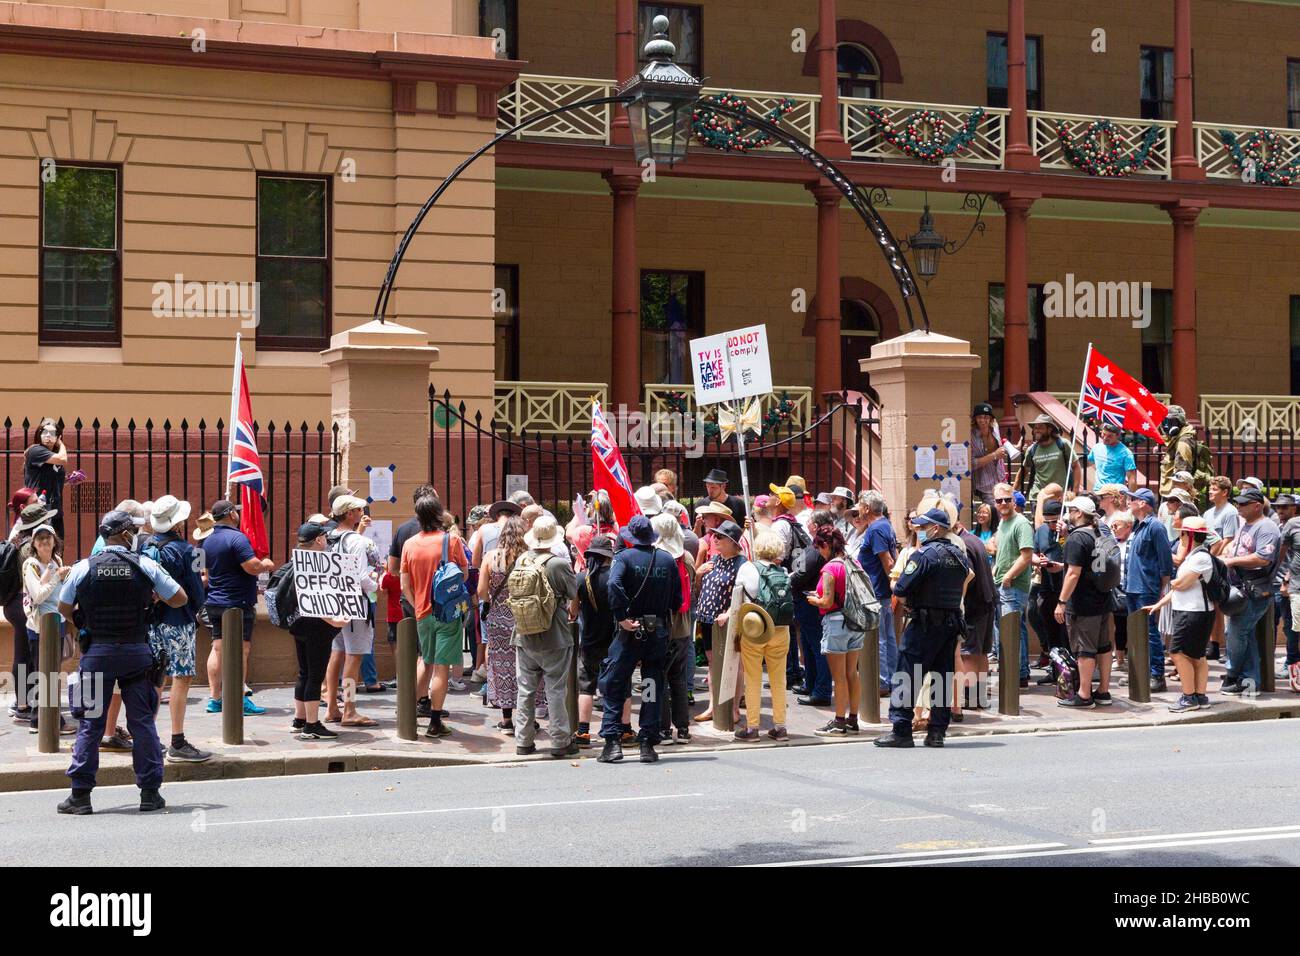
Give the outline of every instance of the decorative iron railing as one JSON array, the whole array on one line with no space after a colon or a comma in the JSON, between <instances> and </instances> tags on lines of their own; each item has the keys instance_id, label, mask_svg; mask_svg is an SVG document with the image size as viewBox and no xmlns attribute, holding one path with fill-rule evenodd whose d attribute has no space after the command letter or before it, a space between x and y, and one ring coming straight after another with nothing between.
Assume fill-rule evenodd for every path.
<instances>
[{"instance_id":1,"label":"decorative iron railing","mask_svg":"<svg viewBox=\"0 0 1300 956\"><path fill-rule=\"evenodd\" d=\"M1194 122L1197 161L1208 177L1240 180L1249 183L1286 185L1293 178L1300 163L1300 130L1292 129L1249 127L1222 124ZM1284 182L1274 180L1278 171L1282 171Z\"/></svg>"},{"instance_id":2,"label":"decorative iron railing","mask_svg":"<svg viewBox=\"0 0 1300 956\"><path fill-rule=\"evenodd\" d=\"M774 413L780 416L782 426L797 429L806 426L812 419L813 402L812 389L805 386L774 386L772 393L761 397L759 409L760 422L767 420ZM659 384L646 384L644 391L644 410L648 415L676 413L694 416L696 409L693 388L689 385ZM705 413L705 421L716 421L716 411L711 409Z\"/></svg>"},{"instance_id":3,"label":"decorative iron railing","mask_svg":"<svg viewBox=\"0 0 1300 956\"><path fill-rule=\"evenodd\" d=\"M1001 167L1004 155L1007 109L850 98L843 98L841 102L841 129L854 158L871 160L938 161L949 157L958 162Z\"/></svg>"},{"instance_id":4,"label":"decorative iron railing","mask_svg":"<svg viewBox=\"0 0 1300 956\"><path fill-rule=\"evenodd\" d=\"M1173 131L1176 125L1173 121L1106 118L1076 114L1028 110L1030 141L1034 155L1039 158L1042 168L1088 173L1089 169L1073 162L1061 134L1062 129L1081 152L1112 147L1118 151L1118 160L1141 155L1144 161L1132 169L1132 174L1169 177Z\"/></svg>"},{"instance_id":5,"label":"decorative iron railing","mask_svg":"<svg viewBox=\"0 0 1300 956\"><path fill-rule=\"evenodd\" d=\"M1207 428L1227 431L1240 441L1250 442L1261 440L1263 435L1279 430L1293 434L1300 431L1300 397L1269 395L1202 395L1200 405L1200 419Z\"/></svg>"},{"instance_id":6,"label":"decorative iron railing","mask_svg":"<svg viewBox=\"0 0 1300 956\"><path fill-rule=\"evenodd\" d=\"M508 428L515 433L527 432L535 434L589 434L591 429L591 401L594 396L604 404L607 400L607 386L601 383L503 382L497 382L495 387L493 421L496 428Z\"/></svg>"}]
</instances>

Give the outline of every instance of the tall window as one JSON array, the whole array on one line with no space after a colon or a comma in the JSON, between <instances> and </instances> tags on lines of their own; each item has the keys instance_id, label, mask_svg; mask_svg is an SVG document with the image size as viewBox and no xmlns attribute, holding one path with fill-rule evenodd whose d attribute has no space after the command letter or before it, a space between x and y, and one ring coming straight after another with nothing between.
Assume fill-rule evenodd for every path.
<instances>
[{"instance_id":1,"label":"tall window","mask_svg":"<svg viewBox=\"0 0 1300 956\"><path fill-rule=\"evenodd\" d=\"M702 76L702 10L699 5L640 2L639 7L639 28L641 38L637 48L641 51L653 36L652 23L656 16L663 15L669 18L669 38L676 47L675 63L697 78ZM640 63L644 65L646 61L642 59Z\"/></svg>"},{"instance_id":2,"label":"tall window","mask_svg":"<svg viewBox=\"0 0 1300 956\"><path fill-rule=\"evenodd\" d=\"M1290 303L1290 377L1292 395L1300 395L1300 296L1291 296Z\"/></svg>"},{"instance_id":3,"label":"tall window","mask_svg":"<svg viewBox=\"0 0 1300 956\"><path fill-rule=\"evenodd\" d=\"M493 305L495 332L495 376L498 381L517 381L519 377L519 301L518 297L519 269L517 265L507 265L497 264L495 270Z\"/></svg>"},{"instance_id":4,"label":"tall window","mask_svg":"<svg viewBox=\"0 0 1300 956\"><path fill-rule=\"evenodd\" d=\"M989 400L995 402L1004 399L1005 286L1000 283L990 283L988 296L989 336L988 356ZM1046 390L1046 323L1043 288L1039 283L1028 286L1028 325L1030 372L1029 390L1034 391Z\"/></svg>"},{"instance_id":5,"label":"tall window","mask_svg":"<svg viewBox=\"0 0 1300 956\"><path fill-rule=\"evenodd\" d=\"M40 301L39 342L53 344L119 344L121 323L121 169L115 166L61 163L40 169L41 209Z\"/></svg>"},{"instance_id":6,"label":"tall window","mask_svg":"<svg viewBox=\"0 0 1300 956\"><path fill-rule=\"evenodd\" d=\"M1287 63L1287 126L1293 128L1300 128L1300 59L1289 59Z\"/></svg>"},{"instance_id":7,"label":"tall window","mask_svg":"<svg viewBox=\"0 0 1300 956\"><path fill-rule=\"evenodd\" d=\"M259 174L257 185L257 280L259 284L259 324L257 330L257 347L290 350L320 350L327 345L331 330L330 205L330 182L326 178Z\"/></svg>"},{"instance_id":8,"label":"tall window","mask_svg":"<svg viewBox=\"0 0 1300 956\"><path fill-rule=\"evenodd\" d=\"M518 59L518 21L517 0L479 0L479 36L494 37L498 58Z\"/></svg>"},{"instance_id":9,"label":"tall window","mask_svg":"<svg viewBox=\"0 0 1300 956\"><path fill-rule=\"evenodd\" d=\"M1142 331L1142 381L1145 387L1154 392L1167 393L1172 390L1172 366L1173 348L1172 325L1173 299L1171 290L1153 290L1151 294L1150 312L1150 322Z\"/></svg>"},{"instance_id":10,"label":"tall window","mask_svg":"<svg viewBox=\"0 0 1300 956\"><path fill-rule=\"evenodd\" d=\"M1008 107L1008 54L1006 34L989 32L986 36L986 72L987 106L1003 108ZM1042 37L1026 35L1026 63L1027 109L1038 110L1043 108L1042 86L1043 82L1041 49Z\"/></svg>"},{"instance_id":11,"label":"tall window","mask_svg":"<svg viewBox=\"0 0 1300 956\"><path fill-rule=\"evenodd\" d=\"M838 95L842 97L871 98L881 98L880 72L878 64L870 51L860 45L851 43L842 43L837 46L837 61Z\"/></svg>"},{"instance_id":12,"label":"tall window","mask_svg":"<svg viewBox=\"0 0 1300 956\"><path fill-rule=\"evenodd\" d=\"M1174 119L1174 54L1171 48L1148 46L1142 46L1140 56L1140 103L1141 119Z\"/></svg>"},{"instance_id":13,"label":"tall window","mask_svg":"<svg viewBox=\"0 0 1300 956\"><path fill-rule=\"evenodd\" d=\"M643 270L641 276L641 363L642 381L679 384L690 382L692 378L688 357L688 341L703 334L704 324L704 272L659 271Z\"/></svg>"}]
</instances>

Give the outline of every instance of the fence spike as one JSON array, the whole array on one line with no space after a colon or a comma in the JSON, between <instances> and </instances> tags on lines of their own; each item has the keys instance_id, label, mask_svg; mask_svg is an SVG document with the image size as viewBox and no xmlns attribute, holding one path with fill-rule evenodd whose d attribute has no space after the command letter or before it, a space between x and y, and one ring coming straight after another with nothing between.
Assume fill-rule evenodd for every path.
<instances>
[{"instance_id":1,"label":"fence spike","mask_svg":"<svg viewBox=\"0 0 1300 956\"><path fill-rule=\"evenodd\" d=\"M115 430L119 428L118 420L114 417L110 423L110 428Z\"/></svg>"},{"instance_id":2,"label":"fence spike","mask_svg":"<svg viewBox=\"0 0 1300 956\"><path fill-rule=\"evenodd\" d=\"M198 425L199 430L202 431L206 429L206 424L204 418L200 418Z\"/></svg>"},{"instance_id":3,"label":"fence spike","mask_svg":"<svg viewBox=\"0 0 1300 956\"><path fill-rule=\"evenodd\" d=\"M164 432L169 432L172 428L172 426L169 419L165 419L162 427Z\"/></svg>"},{"instance_id":4,"label":"fence spike","mask_svg":"<svg viewBox=\"0 0 1300 956\"><path fill-rule=\"evenodd\" d=\"M11 418L7 416L4 422L4 427L7 429L12 427L12 422Z\"/></svg>"},{"instance_id":5,"label":"fence spike","mask_svg":"<svg viewBox=\"0 0 1300 956\"><path fill-rule=\"evenodd\" d=\"M129 433L133 433L136 429L136 424L133 417L128 420L127 429Z\"/></svg>"},{"instance_id":6,"label":"fence spike","mask_svg":"<svg viewBox=\"0 0 1300 956\"><path fill-rule=\"evenodd\" d=\"M25 430L30 429L30 420L24 416L21 427Z\"/></svg>"},{"instance_id":7,"label":"fence spike","mask_svg":"<svg viewBox=\"0 0 1300 956\"><path fill-rule=\"evenodd\" d=\"M151 417L146 420L145 424L145 428L150 431L153 429L154 425Z\"/></svg>"},{"instance_id":8,"label":"fence spike","mask_svg":"<svg viewBox=\"0 0 1300 956\"><path fill-rule=\"evenodd\" d=\"M101 427L100 420L96 417L93 421L91 427L97 430Z\"/></svg>"},{"instance_id":9,"label":"fence spike","mask_svg":"<svg viewBox=\"0 0 1300 956\"><path fill-rule=\"evenodd\" d=\"M322 421L318 421L317 430L318 434L324 435L323 434L325 430L325 427ZM305 422L304 425L305 428Z\"/></svg>"}]
</instances>

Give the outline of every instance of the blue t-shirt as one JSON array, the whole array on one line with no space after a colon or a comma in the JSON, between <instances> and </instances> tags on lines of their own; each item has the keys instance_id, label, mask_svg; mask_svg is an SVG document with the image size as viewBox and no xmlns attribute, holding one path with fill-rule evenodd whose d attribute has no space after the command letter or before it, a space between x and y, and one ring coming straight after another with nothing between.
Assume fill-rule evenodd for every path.
<instances>
[{"instance_id":1,"label":"blue t-shirt","mask_svg":"<svg viewBox=\"0 0 1300 956\"><path fill-rule=\"evenodd\" d=\"M249 574L240 566L246 561L256 558L248 537L236 528L218 523L203 543L204 559L208 574L207 604L211 606L249 608L255 607L257 599L257 576Z\"/></svg>"},{"instance_id":2,"label":"blue t-shirt","mask_svg":"<svg viewBox=\"0 0 1300 956\"><path fill-rule=\"evenodd\" d=\"M886 551L896 558L898 549L896 536L890 520L883 515L871 522L865 531L859 551L858 559L859 563L867 573L877 596L887 595L891 593L889 574L885 570L878 556Z\"/></svg>"},{"instance_id":3,"label":"blue t-shirt","mask_svg":"<svg viewBox=\"0 0 1300 956\"><path fill-rule=\"evenodd\" d=\"M159 623L171 626L189 626L195 623L197 614L205 602L205 594L194 547L174 533L155 534L142 550L148 550L151 558L155 549L158 553L156 559L166 572L184 587L189 599L186 605L176 608L162 606L159 613Z\"/></svg>"},{"instance_id":4,"label":"blue t-shirt","mask_svg":"<svg viewBox=\"0 0 1300 956\"><path fill-rule=\"evenodd\" d=\"M1097 491L1105 484L1127 485L1127 472L1137 468L1133 452L1121 442L1109 447L1100 441L1089 451L1088 461L1096 466L1096 479L1092 490Z\"/></svg>"},{"instance_id":5,"label":"blue t-shirt","mask_svg":"<svg viewBox=\"0 0 1300 956\"><path fill-rule=\"evenodd\" d=\"M169 576L156 562L145 556L139 556L140 570L147 576L154 586L155 591L161 599L166 600L174 596L180 588L179 583ZM64 583L59 596L60 602L75 606L77 587L86 576L89 570L89 559L83 559L74 565ZM117 545L112 545L105 549L128 550Z\"/></svg>"}]
</instances>

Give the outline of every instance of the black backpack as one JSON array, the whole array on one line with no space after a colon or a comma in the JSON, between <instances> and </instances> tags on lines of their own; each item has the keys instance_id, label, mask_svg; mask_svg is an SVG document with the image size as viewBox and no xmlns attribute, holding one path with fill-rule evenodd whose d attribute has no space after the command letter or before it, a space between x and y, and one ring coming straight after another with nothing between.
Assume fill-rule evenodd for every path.
<instances>
[{"instance_id":1,"label":"black backpack","mask_svg":"<svg viewBox=\"0 0 1300 956\"><path fill-rule=\"evenodd\" d=\"M264 595L268 618L272 624L282 629L289 629L299 617L298 604L291 560L281 565L271 573Z\"/></svg>"},{"instance_id":2,"label":"black backpack","mask_svg":"<svg viewBox=\"0 0 1300 956\"><path fill-rule=\"evenodd\" d=\"M1195 550L1204 550L1210 557L1212 568L1212 574L1209 583L1201 579L1203 597L1207 603L1207 610L1212 610L1208 605L1212 603L1214 607L1220 607L1228 601L1231 587L1227 567L1220 558L1209 552L1208 548L1203 546Z\"/></svg>"},{"instance_id":3,"label":"black backpack","mask_svg":"<svg viewBox=\"0 0 1300 956\"><path fill-rule=\"evenodd\" d=\"M1118 542L1113 538L1100 535L1097 528L1084 528L1075 529L1086 533L1092 541L1091 553L1093 558L1087 569L1098 591L1111 592L1119 587L1122 579L1122 568L1120 563ZM1104 557L1104 562L1097 560Z\"/></svg>"},{"instance_id":4,"label":"black backpack","mask_svg":"<svg viewBox=\"0 0 1300 956\"><path fill-rule=\"evenodd\" d=\"M792 579L801 579L807 574L806 559L806 549L813 543L809 534L795 518L783 515L776 520L785 520L791 526L792 538L790 552L783 561L781 566L788 571Z\"/></svg>"},{"instance_id":5,"label":"black backpack","mask_svg":"<svg viewBox=\"0 0 1300 956\"><path fill-rule=\"evenodd\" d=\"M18 596L22 588L20 551L19 546L10 541L0 542L0 604L7 605Z\"/></svg>"}]
</instances>

